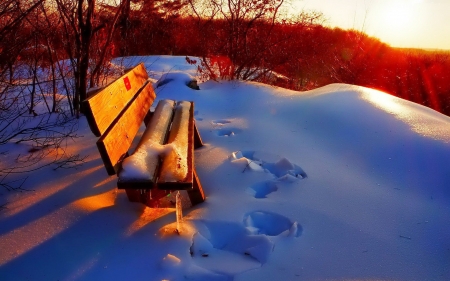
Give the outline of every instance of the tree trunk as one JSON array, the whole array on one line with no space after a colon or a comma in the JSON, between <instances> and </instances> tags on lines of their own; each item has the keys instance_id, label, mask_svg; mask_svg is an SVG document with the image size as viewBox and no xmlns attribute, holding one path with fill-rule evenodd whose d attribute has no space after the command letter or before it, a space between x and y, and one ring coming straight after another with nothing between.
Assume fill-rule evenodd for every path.
<instances>
[{"instance_id":1,"label":"tree trunk","mask_svg":"<svg viewBox=\"0 0 450 281\"><path fill-rule=\"evenodd\" d=\"M83 8L84 0L78 0L77 14L78 18L78 26L80 34L80 47L78 61L78 75L77 92L74 99L74 107L77 112L80 112L80 102L86 99L88 74L90 54L89 50L92 38L92 20L95 10L95 0L87 0L87 8L84 14Z\"/></svg>"},{"instance_id":2,"label":"tree trunk","mask_svg":"<svg viewBox=\"0 0 450 281\"><path fill-rule=\"evenodd\" d=\"M128 55L128 45L127 41L128 33L130 26L129 16L130 12L130 0L122 0L124 1L122 11L121 9L120 17L118 23L118 25L120 29L121 40L121 44L119 52L121 57Z\"/></svg>"}]
</instances>

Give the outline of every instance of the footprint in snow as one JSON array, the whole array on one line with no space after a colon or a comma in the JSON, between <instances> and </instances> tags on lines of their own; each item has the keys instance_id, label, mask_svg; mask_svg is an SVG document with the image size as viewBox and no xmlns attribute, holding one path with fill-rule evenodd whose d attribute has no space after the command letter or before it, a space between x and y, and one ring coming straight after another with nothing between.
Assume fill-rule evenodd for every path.
<instances>
[{"instance_id":1,"label":"footprint in snow","mask_svg":"<svg viewBox=\"0 0 450 281\"><path fill-rule=\"evenodd\" d=\"M236 128L221 128L223 129L218 129L216 132L217 135L223 137L228 137L236 135L238 132L239 134L241 130Z\"/></svg>"},{"instance_id":2,"label":"footprint in snow","mask_svg":"<svg viewBox=\"0 0 450 281\"><path fill-rule=\"evenodd\" d=\"M256 198L267 198L267 195L278 190L278 186L276 183L276 181L264 181L255 184L251 186L252 191L253 190L255 199Z\"/></svg>"},{"instance_id":3,"label":"footprint in snow","mask_svg":"<svg viewBox=\"0 0 450 281\"><path fill-rule=\"evenodd\" d=\"M278 190L280 183L290 183L301 179L305 179L307 175L302 168L295 164L291 163L288 159L276 157L270 154L251 151L238 151L233 153L230 158L233 162L242 166L242 172L253 171L266 172L272 174L274 178L274 180L265 181L254 184L251 188L255 198L266 198L269 194Z\"/></svg>"},{"instance_id":4,"label":"footprint in snow","mask_svg":"<svg viewBox=\"0 0 450 281\"><path fill-rule=\"evenodd\" d=\"M213 120L212 123L214 126L223 126L223 125L231 123L231 121L226 119L219 119L217 120Z\"/></svg>"},{"instance_id":5,"label":"footprint in snow","mask_svg":"<svg viewBox=\"0 0 450 281\"><path fill-rule=\"evenodd\" d=\"M222 280L233 280L234 275L253 269L259 268L268 261L270 255L274 249L274 242L270 239L275 236L296 237L301 236L302 228L297 222L293 222L289 219L281 215L275 213L260 211L256 211L248 213L244 216L242 224L232 222L210 221L196 221L204 227L198 227L199 231L193 235L190 251L191 256L196 267L201 268L206 272L217 275L216 278L225 278Z\"/></svg>"},{"instance_id":6,"label":"footprint in snow","mask_svg":"<svg viewBox=\"0 0 450 281\"><path fill-rule=\"evenodd\" d=\"M254 234L262 234L270 236L277 236L281 235L293 237L299 237L302 233L302 229L301 225L296 222L293 222L288 218L276 213L261 211L255 211L249 213L245 215L243 221L248 231Z\"/></svg>"},{"instance_id":7,"label":"footprint in snow","mask_svg":"<svg viewBox=\"0 0 450 281\"><path fill-rule=\"evenodd\" d=\"M199 111L197 110L195 111L194 112L194 117L196 121L203 121L203 118L198 117Z\"/></svg>"},{"instance_id":8,"label":"footprint in snow","mask_svg":"<svg viewBox=\"0 0 450 281\"><path fill-rule=\"evenodd\" d=\"M227 119L219 119L211 122L213 124L215 131L216 135L222 137L230 137L235 135L241 132L241 130L237 128L233 128L225 126L232 123L232 121Z\"/></svg>"},{"instance_id":9,"label":"footprint in snow","mask_svg":"<svg viewBox=\"0 0 450 281\"><path fill-rule=\"evenodd\" d=\"M253 235L241 224L232 222L210 221L196 221L201 225L196 228L200 230L193 235L190 252L194 265L207 271L221 276L227 280L233 280L234 275L247 271L260 268L262 264L266 262L270 254L273 250L274 245L266 235Z\"/></svg>"},{"instance_id":10,"label":"footprint in snow","mask_svg":"<svg viewBox=\"0 0 450 281\"><path fill-rule=\"evenodd\" d=\"M295 179L303 179L307 177L307 175L302 168L297 165L292 163L286 158L276 159L278 157L265 153L258 152L252 151L237 151L232 153L231 158L232 162L243 163L247 165L244 168L243 172L250 171L264 171L270 173L278 180L286 180L291 181ZM271 160L264 160L268 158Z\"/></svg>"}]
</instances>

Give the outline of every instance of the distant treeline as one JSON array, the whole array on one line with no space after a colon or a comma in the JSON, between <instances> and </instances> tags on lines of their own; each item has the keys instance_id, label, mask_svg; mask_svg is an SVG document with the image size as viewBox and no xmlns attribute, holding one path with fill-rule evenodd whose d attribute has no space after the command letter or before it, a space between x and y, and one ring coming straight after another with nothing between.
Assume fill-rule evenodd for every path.
<instances>
[{"instance_id":1,"label":"distant treeline","mask_svg":"<svg viewBox=\"0 0 450 281\"><path fill-rule=\"evenodd\" d=\"M86 88L101 85L108 74L108 62L113 57L135 55L186 55L200 57L200 61L190 62L199 64L200 74L207 78L254 80L297 90L309 90L332 83L348 83L379 89L400 97L425 105L450 116L450 52L394 48L359 31L324 27L324 16L319 12L299 11L296 17L283 18L281 11L285 4L283 0L178 0L174 1L154 0L120 0L118 6L110 6L111 1L61 0L5 0L0 7L0 85L12 85L18 71L26 69L32 79L33 89L40 83L39 67L51 68L48 80L62 79L73 106L72 111L78 112L80 103L87 95ZM48 91L56 97L56 83ZM72 76L74 83L66 79ZM60 65L64 59L67 65ZM36 91L32 90L32 100ZM30 112L34 108L31 101Z\"/></svg>"},{"instance_id":2,"label":"distant treeline","mask_svg":"<svg viewBox=\"0 0 450 281\"><path fill-rule=\"evenodd\" d=\"M235 62L230 61L230 54L224 45L228 44L229 31L224 20L199 21L194 18L178 17L167 22L163 18L149 24L136 17L131 23L130 33L126 43L126 53L116 53L116 55L147 55L162 54L198 56L202 58L222 58L223 62L240 65L240 61L252 58L257 53L259 57L249 65L256 68L273 70L286 77L252 76L239 78L253 79L296 90L309 90L332 83L346 83L365 86L385 91L391 94L429 107L450 116L450 52L393 48L377 39L355 30L344 30L337 28L330 28L303 20L295 23L278 22L272 27L267 22L253 25L251 32L247 32L245 46L235 49ZM118 50L125 48L119 46L123 41L117 40ZM273 28L269 37L266 33L268 28Z\"/></svg>"}]
</instances>

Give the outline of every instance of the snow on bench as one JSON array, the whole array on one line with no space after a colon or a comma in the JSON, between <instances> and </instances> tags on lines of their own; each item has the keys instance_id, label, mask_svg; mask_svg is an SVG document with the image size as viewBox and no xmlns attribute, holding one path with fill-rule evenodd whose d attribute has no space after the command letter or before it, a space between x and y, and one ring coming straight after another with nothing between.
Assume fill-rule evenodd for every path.
<instances>
[{"instance_id":1,"label":"snow on bench","mask_svg":"<svg viewBox=\"0 0 450 281\"><path fill-rule=\"evenodd\" d=\"M149 110L156 96L150 83L144 65L140 64L106 87L100 90L83 102L83 108L93 134L100 137L96 143L108 174L119 174L118 188L125 189L129 200L135 202L140 202L153 207L154 202L172 190L187 190L191 201L193 205L204 201L205 197L194 167L194 149L203 145L194 122L193 114L194 110L194 102L182 101L177 103L172 100L161 100L152 114ZM133 155L128 156L129 150L143 120L146 124L147 128L141 138Z\"/></svg>"},{"instance_id":2,"label":"snow on bench","mask_svg":"<svg viewBox=\"0 0 450 281\"><path fill-rule=\"evenodd\" d=\"M191 103L184 101L178 104L176 109L171 131L168 142L171 147L165 156L162 166L158 183L161 184L169 182L190 181L192 180L188 176L192 165L188 165L188 161L192 161L192 152L189 151L189 130L190 124L189 124L191 109Z\"/></svg>"},{"instance_id":3,"label":"snow on bench","mask_svg":"<svg viewBox=\"0 0 450 281\"><path fill-rule=\"evenodd\" d=\"M163 100L158 103L150 123L148 125L134 153L130 156L124 159L121 172L119 174L119 181L134 181L144 180L152 181L156 176L157 169L160 161L159 157L165 154L167 148L164 144L173 113L175 102L171 100Z\"/></svg>"}]
</instances>

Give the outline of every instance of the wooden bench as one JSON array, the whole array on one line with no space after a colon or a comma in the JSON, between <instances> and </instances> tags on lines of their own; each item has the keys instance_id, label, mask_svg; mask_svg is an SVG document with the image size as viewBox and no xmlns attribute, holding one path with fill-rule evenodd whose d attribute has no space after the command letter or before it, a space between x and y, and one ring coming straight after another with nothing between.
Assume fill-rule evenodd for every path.
<instances>
[{"instance_id":1,"label":"wooden bench","mask_svg":"<svg viewBox=\"0 0 450 281\"><path fill-rule=\"evenodd\" d=\"M148 80L148 76L144 64L139 64L112 83L96 92L82 103L82 109L88 121L91 131L98 137L97 146L106 169L109 175L117 174L119 178L117 185L119 189L125 189L130 201L143 203L151 207L156 207L159 199L167 195L174 190L187 190L192 205L200 203L206 199L194 166L194 149L203 145L193 118L194 103L186 101L177 102L170 100L161 100L156 107L155 111L151 113L150 108L156 97L152 85ZM143 121L146 125L146 129L136 147L135 153L129 156L130 147Z\"/></svg>"}]
</instances>

